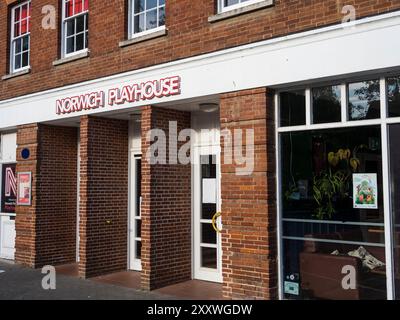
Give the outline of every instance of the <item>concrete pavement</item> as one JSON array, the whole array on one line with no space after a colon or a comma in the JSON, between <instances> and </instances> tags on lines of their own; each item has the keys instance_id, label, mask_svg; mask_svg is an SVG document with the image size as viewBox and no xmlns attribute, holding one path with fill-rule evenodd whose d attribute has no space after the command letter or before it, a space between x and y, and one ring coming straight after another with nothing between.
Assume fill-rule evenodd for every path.
<instances>
[{"instance_id":1,"label":"concrete pavement","mask_svg":"<svg viewBox=\"0 0 400 320\"><path fill-rule=\"evenodd\" d=\"M56 275L56 290L44 290L42 287L42 280L45 275L41 274L41 270L34 270L10 263L6 261L0 260L0 300L167 300L174 299L173 297L151 292L151 293L92 281L61 275Z\"/></svg>"}]
</instances>

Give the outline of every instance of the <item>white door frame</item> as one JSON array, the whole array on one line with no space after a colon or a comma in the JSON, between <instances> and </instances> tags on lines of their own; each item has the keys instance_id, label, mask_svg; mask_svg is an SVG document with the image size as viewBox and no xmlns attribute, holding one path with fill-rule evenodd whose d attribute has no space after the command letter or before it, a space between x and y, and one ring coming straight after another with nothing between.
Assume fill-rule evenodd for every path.
<instances>
[{"instance_id":1,"label":"white door frame","mask_svg":"<svg viewBox=\"0 0 400 320\"><path fill-rule=\"evenodd\" d=\"M80 149L80 134L78 131L77 146L77 203L76 224L76 262L80 262L80 209L80 180L81 182L80 173L80 169L81 159L80 154L81 156Z\"/></svg>"},{"instance_id":2,"label":"white door frame","mask_svg":"<svg viewBox=\"0 0 400 320\"><path fill-rule=\"evenodd\" d=\"M217 212L221 211L221 186L220 163L220 146L192 146L192 166L193 188L192 194L193 200L192 216L193 216L192 226L193 234L193 276L195 279L214 282L222 283L222 255L221 234L217 232L217 245L209 245L200 243L201 232L200 227L202 221L207 222L211 222L208 220L201 220L201 172L200 157L203 155L216 155L217 167L216 171L217 189ZM217 270L201 267L200 246L205 247L212 247L217 249ZM218 218L218 228L222 228L220 220Z\"/></svg>"},{"instance_id":3,"label":"white door frame","mask_svg":"<svg viewBox=\"0 0 400 320\"><path fill-rule=\"evenodd\" d=\"M141 214L137 215L137 200L136 196L137 192L137 160L141 159L141 155L137 155L130 151L129 180L129 211L128 218L129 216L128 227L128 260L129 270L141 271L142 269L141 259L137 259L136 249L135 245L137 241L141 241L141 237L138 237L136 233L136 221L141 219ZM141 208L141 202L138 207Z\"/></svg>"}]
</instances>

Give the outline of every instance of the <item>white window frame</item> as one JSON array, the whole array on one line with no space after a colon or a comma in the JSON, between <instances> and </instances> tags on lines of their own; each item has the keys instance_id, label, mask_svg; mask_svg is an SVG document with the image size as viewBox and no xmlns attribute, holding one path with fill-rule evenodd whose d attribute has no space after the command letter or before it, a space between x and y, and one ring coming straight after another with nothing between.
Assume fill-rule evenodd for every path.
<instances>
[{"instance_id":1,"label":"white window frame","mask_svg":"<svg viewBox=\"0 0 400 320\"><path fill-rule=\"evenodd\" d=\"M227 6L224 5L225 0L218 0L218 13L222 13L230 11L244 7L255 4L261 2L266 1L264 0L250 0L236 4ZM242 1L244 0L240 0L238 1Z\"/></svg>"},{"instance_id":2,"label":"white window frame","mask_svg":"<svg viewBox=\"0 0 400 320\"><path fill-rule=\"evenodd\" d=\"M86 19L88 19L89 15L89 9L81 12L82 13L75 14L69 17L66 17L66 1L68 0L62 0L62 22L61 29L62 33L61 40L61 52L62 58L66 58L77 55L83 53L88 52L88 47L78 51L70 52L72 53L67 53L67 38L66 34L67 30L66 25L69 20L75 19L79 17L80 16L86 15ZM86 42L86 30L83 32L84 36L84 45ZM88 27L87 32L89 32L89 24ZM76 30L76 23L75 25L75 32ZM76 32L75 35L76 37Z\"/></svg>"},{"instance_id":3,"label":"white window frame","mask_svg":"<svg viewBox=\"0 0 400 320\"><path fill-rule=\"evenodd\" d=\"M10 39L10 72L11 74L30 69L30 26L28 32L22 35L20 35L16 37L14 37L15 27L15 13L16 9L21 8L26 5L31 6L31 0L30 0L23 2L15 6L11 9L11 25L10 32L11 30ZM28 37L28 65L17 69L15 69L15 44L17 40L24 38L24 37ZM24 44L21 44L21 54L24 52L22 48ZM28 23L30 22L30 18L29 16ZM22 59L21 61L21 66L22 64Z\"/></svg>"},{"instance_id":4,"label":"white window frame","mask_svg":"<svg viewBox=\"0 0 400 320\"><path fill-rule=\"evenodd\" d=\"M381 129L382 162L383 193L385 246L386 264L386 276L387 300L395 300L394 257L393 220L392 205L392 201L390 193L391 187L391 183L389 178L390 170L390 166L389 162L390 156L388 130L390 124L400 124L400 117L388 117L387 88L387 78L400 76L397 74L383 76L373 75L360 79L349 79L341 83L341 88L342 100L341 107L342 121L340 122L317 124L312 124L312 97L311 93L313 86L302 87L306 93L306 124L298 126L281 126L280 121L280 93L287 90L278 90L275 95L275 114L276 132L275 141L277 150L275 159L276 163L277 177L276 181L277 199L277 214L278 260L279 298L284 300L284 272L283 259L284 255L283 248L283 222L281 186L281 146L280 141L281 133L329 129L379 125ZM381 116L377 119L352 121L348 119L347 113L348 103L348 84L360 81L369 81L370 80L379 79L380 83L380 106ZM327 85L333 85L338 83L333 81ZM318 84L314 87L318 87L325 84Z\"/></svg>"},{"instance_id":5,"label":"white window frame","mask_svg":"<svg viewBox=\"0 0 400 320\"><path fill-rule=\"evenodd\" d=\"M128 35L129 39L131 39L143 36L161 31L165 30L166 28L165 24L162 26L158 26L158 27L143 31L142 32L134 33L134 1L136 0L129 0L128 5ZM165 4L160 6L161 5L157 5L157 23L159 23L159 9L160 7L164 7L164 11L165 9L167 4L167 0L165 0ZM145 10L144 10L143 13L144 13L150 10ZM145 24L146 26L146 22L145 20Z\"/></svg>"}]
</instances>

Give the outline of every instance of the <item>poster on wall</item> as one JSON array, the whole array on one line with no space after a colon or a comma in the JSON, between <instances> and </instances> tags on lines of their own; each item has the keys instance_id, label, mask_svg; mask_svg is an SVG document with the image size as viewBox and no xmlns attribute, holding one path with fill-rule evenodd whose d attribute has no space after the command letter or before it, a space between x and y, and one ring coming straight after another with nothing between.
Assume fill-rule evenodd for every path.
<instances>
[{"instance_id":1,"label":"poster on wall","mask_svg":"<svg viewBox=\"0 0 400 320\"><path fill-rule=\"evenodd\" d=\"M18 173L18 193L17 204L19 205L26 206L30 206L31 204L31 173L29 172L26 172L22 173Z\"/></svg>"},{"instance_id":2,"label":"poster on wall","mask_svg":"<svg viewBox=\"0 0 400 320\"><path fill-rule=\"evenodd\" d=\"M0 209L2 213L15 213L16 200L17 196L17 192L16 169L16 164L3 164L1 172L1 207Z\"/></svg>"},{"instance_id":3,"label":"poster on wall","mask_svg":"<svg viewBox=\"0 0 400 320\"><path fill-rule=\"evenodd\" d=\"M377 174L369 174L366 173L362 174L353 174L353 204L355 209L378 209L378 195Z\"/></svg>"}]
</instances>

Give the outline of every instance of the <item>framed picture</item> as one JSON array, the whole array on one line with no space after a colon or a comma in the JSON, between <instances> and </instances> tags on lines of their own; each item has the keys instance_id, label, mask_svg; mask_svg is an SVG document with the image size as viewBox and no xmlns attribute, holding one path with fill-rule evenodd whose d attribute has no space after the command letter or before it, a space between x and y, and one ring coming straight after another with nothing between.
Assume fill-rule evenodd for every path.
<instances>
[{"instance_id":1,"label":"framed picture","mask_svg":"<svg viewBox=\"0 0 400 320\"><path fill-rule=\"evenodd\" d=\"M30 172L20 172L22 173L18 173L17 177L18 187L17 205L24 206L29 206L31 205L32 185L31 181L32 177L32 173Z\"/></svg>"},{"instance_id":2,"label":"framed picture","mask_svg":"<svg viewBox=\"0 0 400 320\"><path fill-rule=\"evenodd\" d=\"M378 209L378 193L377 174L370 174L364 173L366 174L353 174L353 207L356 209Z\"/></svg>"}]
</instances>

